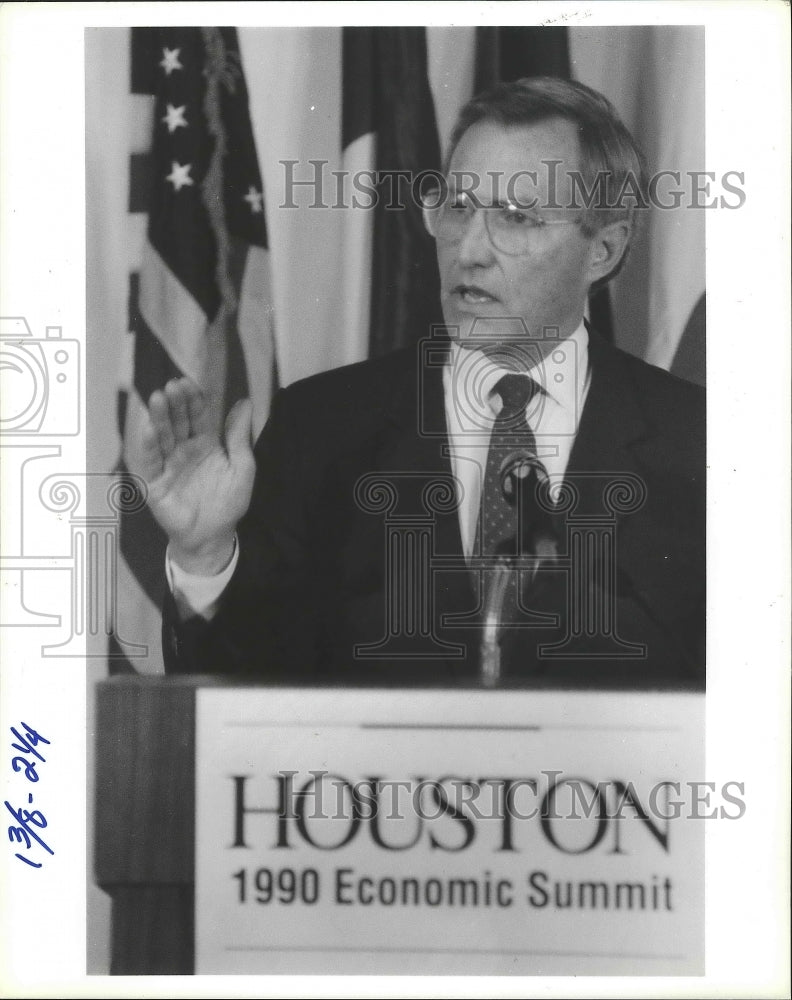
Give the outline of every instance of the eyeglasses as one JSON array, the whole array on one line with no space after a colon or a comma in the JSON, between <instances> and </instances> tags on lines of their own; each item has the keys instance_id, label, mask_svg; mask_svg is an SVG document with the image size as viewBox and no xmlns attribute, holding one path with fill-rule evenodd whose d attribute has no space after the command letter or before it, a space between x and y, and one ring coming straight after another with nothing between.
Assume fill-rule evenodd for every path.
<instances>
[{"instance_id":1,"label":"eyeglasses","mask_svg":"<svg viewBox=\"0 0 792 1000\"><path fill-rule=\"evenodd\" d=\"M457 194L437 188L427 194L423 201L423 216L426 229L438 242L453 243L458 242L463 238L476 211L483 211L486 229L490 241L494 248L507 255L518 256L531 252L536 247L542 231L546 226L579 224L580 219L548 219L531 210L522 208L510 202L487 206L476 205L468 193Z\"/></svg>"}]
</instances>

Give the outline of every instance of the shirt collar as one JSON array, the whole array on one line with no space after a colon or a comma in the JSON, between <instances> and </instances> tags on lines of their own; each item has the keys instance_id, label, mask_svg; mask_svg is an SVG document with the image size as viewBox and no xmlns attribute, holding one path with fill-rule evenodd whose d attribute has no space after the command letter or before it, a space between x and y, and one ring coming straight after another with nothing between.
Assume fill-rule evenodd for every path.
<instances>
[{"instance_id":1,"label":"shirt collar","mask_svg":"<svg viewBox=\"0 0 792 1000\"><path fill-rule=\"evenodd\" d=\"M588 368L588 333L583 320L569 337L558 340L558 346L549 352L540 364L529 367L525 372L537 381L548 397L565 410L577 412L586 383ZM454 341L449 354L448 372L456 399L463 392L466 406L486 417L493 417L497 414L490 400L490 394L502 376L509 373L509 369L502 368L481 352L464 349Z\"/></svg>"}]
</instances>

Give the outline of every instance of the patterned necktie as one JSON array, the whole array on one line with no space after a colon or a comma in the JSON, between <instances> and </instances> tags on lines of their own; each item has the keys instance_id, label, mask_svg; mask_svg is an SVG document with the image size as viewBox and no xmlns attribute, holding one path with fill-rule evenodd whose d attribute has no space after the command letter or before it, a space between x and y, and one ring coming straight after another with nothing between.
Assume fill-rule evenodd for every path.
<instances>
[{"instance_id":1,"label":"patterned necktie","mask_svg":"<svg viewBox=\"0 0 792 1000\"><path fill-rule=\"evenodd\" d=\"M484 574L484 604L489 607L492 585L504 587L501 621L506 623L519 621L521 616L518 610L516 558L520 556L551 556L555 549L551 516L537 501L537 491L547 482L547 472L537 455L535 437L526 419L526 407L541 389L528 375L504 374L494 389L504 403L492 429L483 484L476 550L484 557L501 556L508 560L511 570L506 577L486 570ZM524 583L526 574L520 573Z\"/></svg>"}]
</instances>

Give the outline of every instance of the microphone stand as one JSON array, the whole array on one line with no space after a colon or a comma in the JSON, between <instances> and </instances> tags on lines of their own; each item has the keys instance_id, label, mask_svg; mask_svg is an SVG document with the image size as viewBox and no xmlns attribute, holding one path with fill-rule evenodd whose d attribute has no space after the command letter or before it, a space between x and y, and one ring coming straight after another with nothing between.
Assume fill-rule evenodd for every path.
<instances>
[{"instance_id":1,"label":"microphone stand","mask_svg":"<svg viewBox=\"0 0 792 1000\"><path fill-rule=\"evenodd\" d=\"M506 593L510 574L517 572L517 560L514 555L498 554L495 567L487 572L487 589L480 652L480 679L483 687L493 688L499 685L502 672L501 657L502 620ZM500 487L503 498L513 507L522 502L523 485L521 472L527 468L524 454L519 450L505 457L500 469ZM522 550L522 538L516 543Z\"/></svg>"},{"instance_id":2,"label":"microphone stand","mask_svg":"<svg viewBox=\"0 0 792 1000\"><path fill-rule=\"evenodd\" d=\"M510 573L515 572L514 559L499 554L495 569L487 572L491 573L484 614L484 621L480 651L480 681L485 688L494 688L499 684L501 676L501 633L500 624L502 616L505 595Z\"/></svg>"}]
</instances>

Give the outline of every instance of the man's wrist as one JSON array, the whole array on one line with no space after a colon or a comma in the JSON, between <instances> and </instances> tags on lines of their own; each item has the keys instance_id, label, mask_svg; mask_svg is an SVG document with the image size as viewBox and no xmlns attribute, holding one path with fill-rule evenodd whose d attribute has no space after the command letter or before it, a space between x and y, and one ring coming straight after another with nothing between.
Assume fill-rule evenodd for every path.
<instances>
[{"instance_id":1,"label":"man's wrist","mask_svg":"<svg viewBox=\"0 0 792 1000\"><path fill-rule=\"evenodd\" d=\"M236 540L235 532L196 549L184 549L171 542L168 551L169 558L177 567L185 573L197 576L209 577L218 575L229 566L235 552Z\"/></svg>"}]
</instances>

